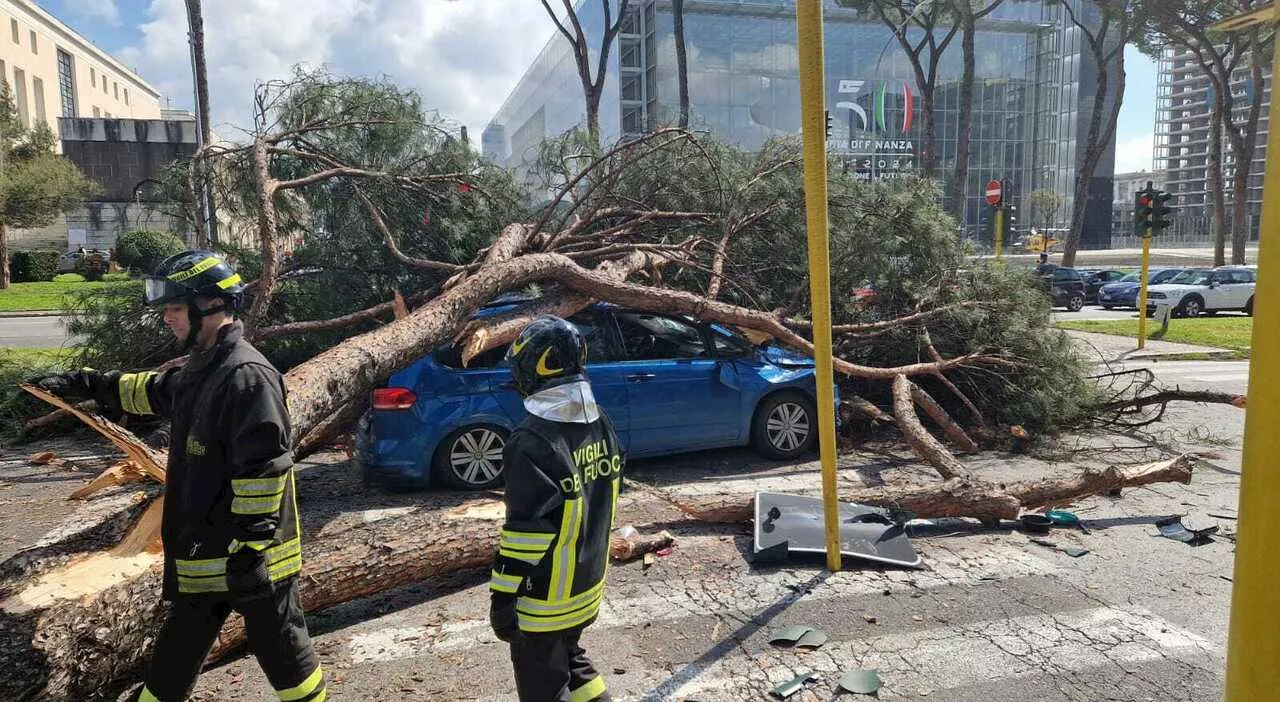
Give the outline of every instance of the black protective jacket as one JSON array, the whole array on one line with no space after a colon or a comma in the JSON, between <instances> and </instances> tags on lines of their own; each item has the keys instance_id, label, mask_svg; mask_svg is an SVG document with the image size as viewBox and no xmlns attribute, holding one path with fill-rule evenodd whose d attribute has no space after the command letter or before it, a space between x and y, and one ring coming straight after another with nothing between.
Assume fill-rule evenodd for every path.
<instances>
[{"instance_id":1,"label":"black protective jacket","mask_svg":"<svg viewBox=\"0 0 1280 702\"><path fill-rule=\"evenodd\" d=\"M243 328L238 322L223 328L214 347L193 353L185 366L162 372L126 373L115 380L121 408L128 413L161 415L171 419L171 446L168 460L162 530L165 557L164 596L171 599L175 594L228 593L228 556L238 554L236 560L265 560L265 577L276 583L298 574L301 567L300 532L295 495L290 424L282 375L243 337Z\"/></svg>"},{"instance_id":2,"label":"black protective jacket","mask_svg":"<svg viewBox=\"0 0 1280 702\"><path fill-rule=\"evenodd\" d=\"M591 423L555 422L532 415L510 435L504 451L506 521L500 534L500 546L489 584L495 597L518 596L516 610L520 631L533 633L559 631L587 625L595 619L601 602L609 556L609 542L623 470L622 452L610 421L602 414Z\"/></svg>"}]
</instances>

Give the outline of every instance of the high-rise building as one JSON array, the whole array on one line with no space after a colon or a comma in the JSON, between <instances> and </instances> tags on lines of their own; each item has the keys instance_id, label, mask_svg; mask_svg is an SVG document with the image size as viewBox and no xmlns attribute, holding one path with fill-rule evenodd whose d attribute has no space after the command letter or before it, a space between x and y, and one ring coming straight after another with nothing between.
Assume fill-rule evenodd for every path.
<instances>
[{"instance_id":1,"label":"high-rise building","mask_svg":"<svg viewBox=\"0 0 1280 702\"><path fill-rule=\"evenodd\" d=\"M20 120L29 128L44 122L58 137L58 119L76 117L161 119L161 95L158 90L123 64L30 0L0 0L0 76L11 88Z\"/></svg>"},{"instance_id":2,"label":"high-rise building","mask_svg":"<svg viewBox=\"0 0 1280 702\"><path fill-rule=\"evenodd\" d=\"M1025 211L1024 198L1035 189L1052 189L1064 199L1060 227L1069 222L1077 172L1083 153L1097 70L1078 30L1067 18L1059 3L1026 0L1005 3L978 25L967 197L961 229L966 237L980 239L987 210L982 199L986 181L1006 178L1006 198ZM688 0L685 4L685 30L693 124L743 148L756 149L772 138L800 131L799 77L794 0ZM923 135L920 91L910 62L889 28L875 18L825 0L825 47L828 108L834 124L829 146L863 179L891 178L919 170ZM640 134L676 121L678 98L674 22L670 0L634 0L609 59L599 115L605 142ZM584 123L585 101L568 42L556 32L491 121L481 139L486 156L526 175L543 141ZM962 63L958 35L942 56L934 98L939 178L949 177L955 166ZM1091 185L1082 246L1101 249L1109 246L1114 143L1107 145ZM599 0L578 2L579 21L598 46L603 19ZM1097 21L1093 3L1070 0L1085 22Z\"/></svg>"},{"instance_id":3,"label":"high-rise building","mask_svg":"<svg viewBox=\"0 0 1280 702\"><path fill-rule=\"evenodd\" d=\"M1154 168L1165 172L1166 190L1174 194L1177 213L1172 226L1163 236L1166 242L1184 245L1210 245L1209 216L1212 205L1207 176L1211 111L1214 99L1210 80L1200 67L1194 54L1178 47L1165 47L1158 62L1157 107L1155 133ZM1250 75L1250 62L1247 54L1238 61L1230 85L1236 122L1243 125L1255 89L1263 90L1263 105L1259 118L1256 146L1252 156L1247 198L1249 239L1257 239L1267 146L1270 73L1269 56L1264 71L1264 86L1255 86ZM1224 214L1229 240L1233 202L1232 184L1236 163L1224 132L1222 165L1226 210Z\"/></svg>"}]
</instances>

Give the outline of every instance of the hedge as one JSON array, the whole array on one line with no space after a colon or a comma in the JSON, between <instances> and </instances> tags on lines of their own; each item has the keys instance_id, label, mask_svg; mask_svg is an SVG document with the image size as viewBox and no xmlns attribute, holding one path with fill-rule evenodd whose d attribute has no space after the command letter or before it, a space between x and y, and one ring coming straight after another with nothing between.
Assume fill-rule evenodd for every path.
<instances>
[{"instance_id":1,"label":"hedge","mask_svg":"<svg viewBox=\"0 0 1280 702\"><path fill-rule=\"evenodd\" d=\"M58 262L61 255L58 251L17 251L10 255L10 274L12 282L44 282L52 280L57 273Z\"/></svg>"}]
</instances>

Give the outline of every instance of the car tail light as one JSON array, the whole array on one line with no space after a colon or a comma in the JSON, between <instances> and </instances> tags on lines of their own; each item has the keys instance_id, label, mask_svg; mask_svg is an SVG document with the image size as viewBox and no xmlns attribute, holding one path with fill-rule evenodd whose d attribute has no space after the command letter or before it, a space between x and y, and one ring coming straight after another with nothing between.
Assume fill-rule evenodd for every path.
<instances>
[{"instance_id":1,"label":"car tail light","mask_svg":"<svg viewBox=\"0 0 1280 702\"><path fill-rule=\"evenodd\" d=\"M379 410L403 410L411 408L416 401L416 395L408 389L391 387L374 389L372 397L372 408Z\"/></svg>"}]
</instances>

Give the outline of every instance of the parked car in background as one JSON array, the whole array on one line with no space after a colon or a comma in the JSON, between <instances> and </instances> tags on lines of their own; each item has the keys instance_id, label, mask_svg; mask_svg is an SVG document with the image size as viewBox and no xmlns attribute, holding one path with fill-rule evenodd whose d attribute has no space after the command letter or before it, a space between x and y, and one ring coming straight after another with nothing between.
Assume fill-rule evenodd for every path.
<instances>
[{"instance_id":1,"label":"parked car in background","mask_svg":"<svg viewBox=\"0 0 1280 702\"><path fill-rule=\"evenodd\" d=\"M1064 307L1071 312L1079 312L1085 304L1086 287L1083 277L1073 268L1056 266L1039 276L1042 288L1049 296L1053 307Z\"/></svg>"},{"instance_id":2,"label":"parked car in background","mask_svg":"<svg viewBox=\"0 0 1280 702\"><path fill-rule=\"evenodd\" d=\"M768 458L791 459L810 452L817 441L816 386L813 360L769 345L755 345L735 330L678 316L635 311L598 303L569 318L588 340L588 375L598 402L611 419L629 458L751 444ZM502 451L508 434L526 414L504 359L506 348L495 348L475 358L464 369L457 347L446 345L395 374L372 394L372 408L363 419L355 443L367 477L410 488L437 484L460 489L483 489L502 483ZM512 309L522 301L504 298L483 308L476 317L489 317Z\"/></svg>"},{"instance_id":3,"label":"parked car in background","mask_svg":"<svg viewBox=\"0 0 1280 702\"><path fill-rule=\"evenodd\" d=\"M1085 294L1086 303L1097 304L1100 289L1106 284L1117 281L1125 276L1125 272L1111 269L1076 269L1083 279L1086 287Z\"/></svg>"},{"instance_id":4,"label":"parked car in background","mask_svg":"<svg viewBox=\"0 0 1280 702\"><path fill-rule=\"evenodd\" d=\"M1243 267L1222 267L1214 269L1200 268L1186 269L1163 284L1150 286L1148 293L1147 315L1152 316L1158 304L1168 304L1171 308L1174 316L1191 317L1223 311L1241 311L1252 316L1256 281L1256 276L1253 271Z\"/></svg>"},{"instance_id":5,"label":"parked car in background","mask_svg":"<svg viewBox=\"0 0 1280 702\"><path fill-rule=\"evenodd\" d=\"M1097 301L1103 308L1108 310L1118 307L1132 307L1136 309L1140 286L1140 272L1132 272L1115 282L1104 285L1099 289ZM1185 269L1181 268L1158 268L1149 270L1148 277L1148 286L1167 282Z\"/></svg>"},{"instance_id":6,"label":"parked car in background","mask_svg":"<svg viewBox=\"0 0 1280 702\"><path fill-rule=\"evenodd\" d=\"M77 250L69 251L61 255L58 260L57 269L57 273L73 273L77 271L81 260L86 257L96 255L100 256L104 265L109 263L111 259L111 255L109 251L79 249Z\"/></svg>"}]
</instances>

